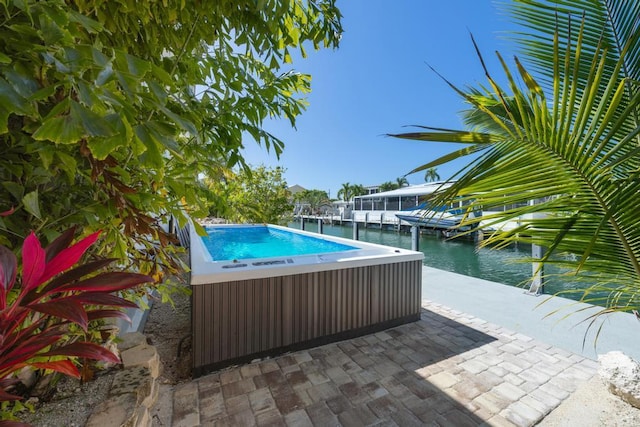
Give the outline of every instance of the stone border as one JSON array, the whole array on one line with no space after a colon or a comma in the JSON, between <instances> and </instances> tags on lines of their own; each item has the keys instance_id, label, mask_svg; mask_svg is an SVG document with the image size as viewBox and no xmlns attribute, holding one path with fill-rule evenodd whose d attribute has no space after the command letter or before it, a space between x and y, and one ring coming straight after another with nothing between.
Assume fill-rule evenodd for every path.
<instances>
[{"instance_id":1,"label":"stone border","mask_svg":"<svg viewBox=\"0 0 640 427\"><path fill-rule=\"evenodd\" d=\"M151 426L151 418L150 411L158 396L159 385L157 380L161 370L161 362L155 347L148 344L145 336L139 331L122 335L118 348L122 359L123 369L115 374L107 399L94 409L85 426L90 427L120 426L127 427L146 427Z\"/></svg>"}]
</instances>

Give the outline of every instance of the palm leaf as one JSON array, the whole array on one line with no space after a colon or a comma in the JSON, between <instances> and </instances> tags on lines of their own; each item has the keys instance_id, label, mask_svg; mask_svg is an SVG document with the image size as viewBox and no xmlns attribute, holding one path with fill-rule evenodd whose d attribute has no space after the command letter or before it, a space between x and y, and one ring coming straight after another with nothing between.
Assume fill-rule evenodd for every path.
<instances>
[{"instance_id":1,"label":"palm leaf","mask_svg":"<svg viewBox=\"0 0 640 427\"><path fill-rule=\"evenodd\" d=\"M629 91L628 81L623 78L629 55L637 55L629 42L611 59L611 42L603 36L593 47L593 30L585 18L575 35L568 33L575 26L559 24L550 53L553 73L551 89L544 89L516 58L514 72L499 56L508 84L508 91L499 86L486 70L490 88L471 89L466 92L455 88L473 108L465 114L465 122L474 130L457 132L445 131L415 132L394 136L425 141L454 141L470 145L469 151L483 149L482 154L461 171L453 185L434 194L431 201L434 205L445 205L460 196L469 200L469 211L512 205L517 207L490 216L488 220L497 226L504 220L524 216L521 226L512 230L499 230L489 235L483 244L500 246L516 242L534 243L548 248L544 262L556 262L580 276L590 284L583 292L586 299L604 291L607 296L604 302L611 310L631 310L637 307L636 299L640 289L640 206L637 202L640 189L640 171L638 135L640 131L633 118L640 102L640 93ZM422 170L457 156L451 154L414 169ZM481 227L480 219L466 218L460 226ZM572 253L576 257L553 260L553 254ZM521 0L517 3L529 5L539 2ZM468 135L483 135L481 142ZM548 91L553 95L549 101L545 96ZM542 59L532 53L535 62Z\"/></svg>"},{"instance_id":2,"label":"palm leaf","mask_svg":"<svg viewBox=\"0 0 640 427\"><path fill-rule=\"evenodd\" d=\"M597 54L602 56L604 63L603 77L608 80L615 76L615 82L625 81L625 95L630 99L637 90L637 83L640 78L640 1L636 0L516 0L502 5L503 9L526 30L513 35L530 69L536 74L547 89L551 89L559 77L564 80L568 72L577 83L575 89L579 96L588 86L590 59ZM553 70L559 64L563 64L574 59L565 52L554 52L555 36L563 46L569 43L582 49L578 66L568 70L563 67ZM640 113L637 108L632 114L624 116L620 111L614 114L628 119L625 128L628 133L640 123Z\"/></svg>"}]
</instances>

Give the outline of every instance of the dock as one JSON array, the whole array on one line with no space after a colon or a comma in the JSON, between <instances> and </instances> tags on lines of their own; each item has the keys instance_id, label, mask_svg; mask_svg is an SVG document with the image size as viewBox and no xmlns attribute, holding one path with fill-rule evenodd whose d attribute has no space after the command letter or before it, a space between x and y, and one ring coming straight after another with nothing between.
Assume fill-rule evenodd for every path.
<instances>
[{"instance_id":1,"label":"dock","mask_svg":"<svg viewBox=\"0 0 640 427\"><path fill-rule=\"evenodd\" d=\"M318 215L297 215L295 218L296 221L315 222L320 221L324 224L339 225L352 225L354 222L365 228L374 228L400 230L408 230L412 225L407 222L401 220L395 215L404 211L386 211L382 210L362 211L353 211L348 217L343 214L339 215L332 214Z\"/></svg>"},{"instance_id":2,"label":"dock","mask_svg":"<svg viewBox=\"0 0 640 427\"><path fill-rule=\"evenodd\" d=\"M601 317L590 327L590 317L602 308L562 297L545 294L537 296L527 293L524 289L429 267L423 265L422 286L423 307L429 301L481 319L592 360L597 360L597 355L612 351L622 351L636 360L640 360L640 342L628 338L640 330L640 322L632 313L615 313Z\"/></svg>"}]
</instances>

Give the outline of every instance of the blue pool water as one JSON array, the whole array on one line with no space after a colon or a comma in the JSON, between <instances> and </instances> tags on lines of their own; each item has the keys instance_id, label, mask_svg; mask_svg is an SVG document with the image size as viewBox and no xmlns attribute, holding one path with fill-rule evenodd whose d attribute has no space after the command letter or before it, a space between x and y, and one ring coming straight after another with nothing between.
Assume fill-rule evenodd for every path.
<instances>
[{"instance_id":1,"label":"blue pool water","mask_svg":"<svg viewBox=\"0 0 640 427\"><path fill-rule=\"evenodd\" d=\"M359 249L355 247L312 237L293 232L289 232L265 226L243 226L241 227L206 227L208 236L202 238L205 245L214 261L250 259L286 256L306 255L353 250Z\"/></svg>"}]
</instances>

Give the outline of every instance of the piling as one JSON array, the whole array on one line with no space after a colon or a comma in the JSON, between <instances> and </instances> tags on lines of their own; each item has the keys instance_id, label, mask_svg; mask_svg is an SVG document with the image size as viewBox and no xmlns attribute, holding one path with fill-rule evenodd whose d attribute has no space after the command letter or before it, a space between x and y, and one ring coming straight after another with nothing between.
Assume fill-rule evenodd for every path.
<instances>
[{"instance_id":1,"label":"piling","mask_svg":"<svg viewBox=\"0 0 640 427\"><path fill-rule=\"evenodd\" d=\"M359 224L355 221L353 221L353 240L359 241Z\"/></svg>"},{"instance_id":2,"label":"piling","mask_svg":"<svg viewBox=\"0 0 640 427\"><path fill-rule=\"evenodd\" d=\"M411 227L411 249L414 251L419 251L419 239L420 233L419 226L415 225Z\"/></svg>"},{"instance_id":3,"label":"piling","mask_svg":"<svg viewBox=\"0 0 640 427\"><path fill-rule=\"evenodd\" d=\"M323 234L323 222L322 218L318 218L317 222L318 226L318 232L319 234Z\"/></svg>"},{"instance_id":4,"label":"piling","mask_svg":"<svg viewBox=\"0 0 640 427\"><path fill-rule=\"evenodd\" d=\"M541 295L544 291L544 263L534 261L532 264L532 271L533 275L531 284L527 293L531 295ZM546 249L539 245L533 243L531 247L532 253L532 259L537 260L541 260L545 255ZM536 212L532 214L534 219L538 219L545 218L547 214ZM546 201L543 199L530 200L530 205L534 205Z\"/></svg>"},{"instance_id":5,"label":"piling","mask_svg":"<svg viewBox=\"0 0 640 427\"><path fill-rule=\"evenodd\" d=\"M532 281L528 290L527 294L538 295L544 293L544 264L539 262L532 262ZM545 249L541 246L534 244L533 243L531 247L532 253L532 259L542 259L545 254Z\"/></svg>"}]
</instances>

